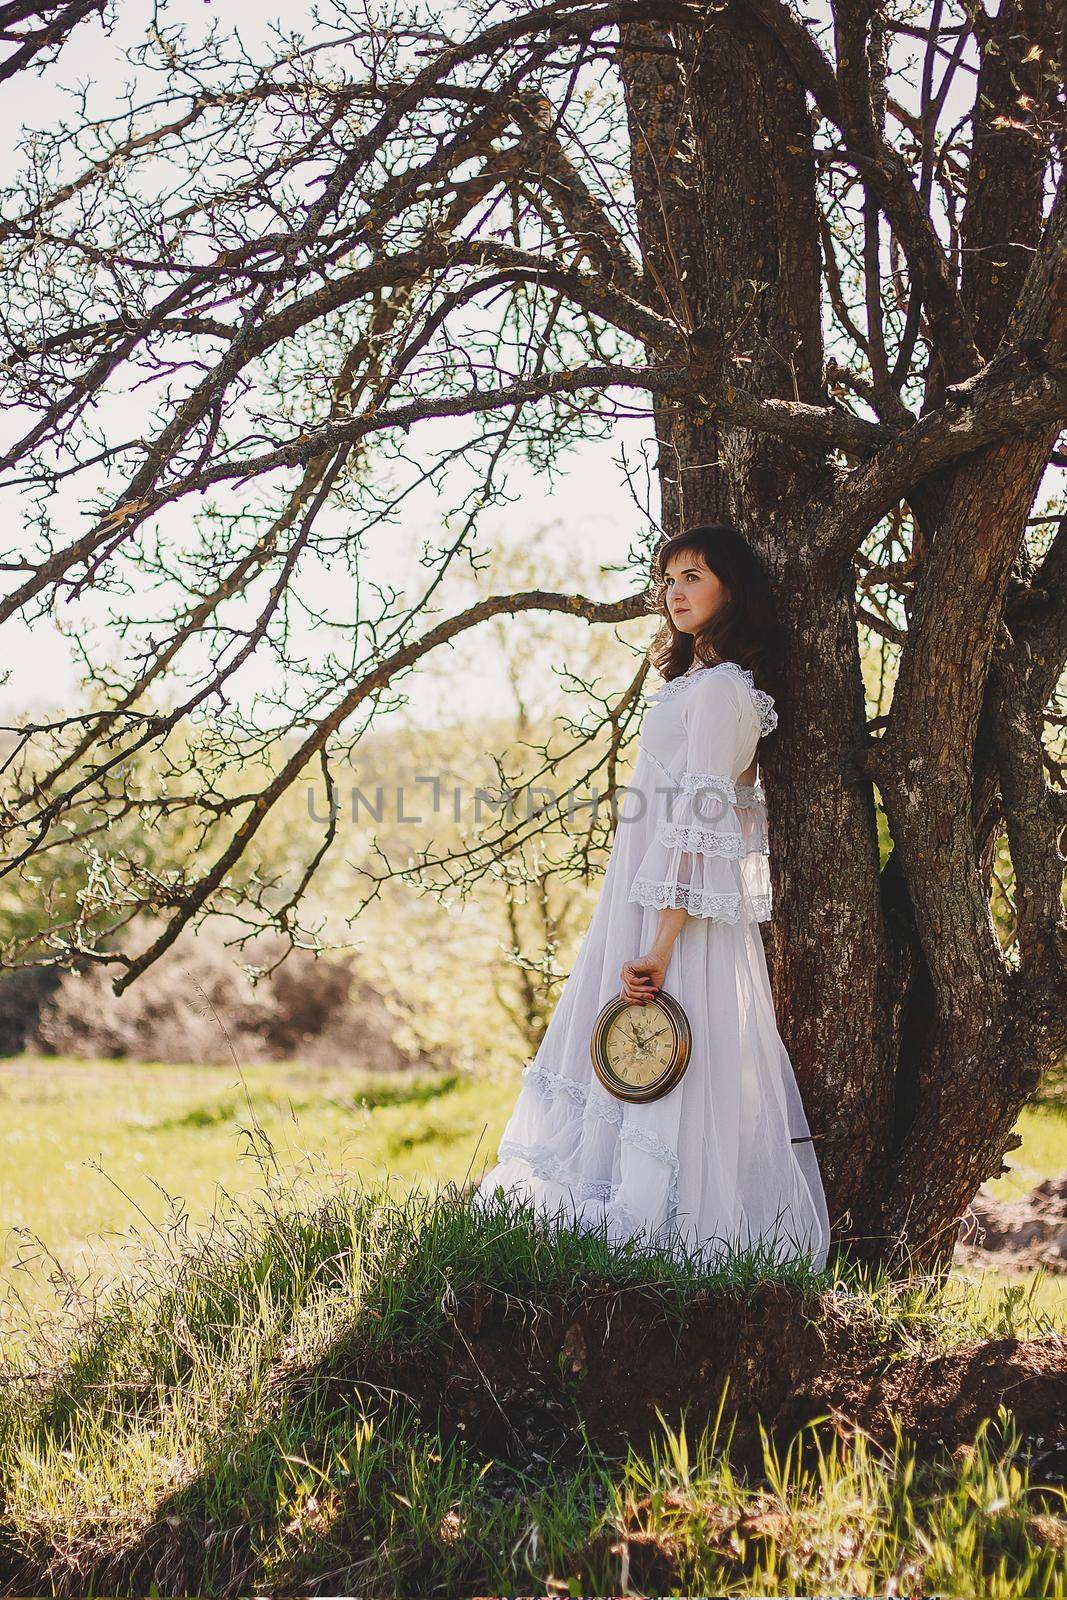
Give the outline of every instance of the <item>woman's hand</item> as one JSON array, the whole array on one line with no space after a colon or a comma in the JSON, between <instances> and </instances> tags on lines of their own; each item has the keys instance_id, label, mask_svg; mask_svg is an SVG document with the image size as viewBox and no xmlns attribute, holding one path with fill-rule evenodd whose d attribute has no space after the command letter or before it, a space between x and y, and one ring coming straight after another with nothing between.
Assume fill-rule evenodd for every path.
<instances>
[{"instance_id":1,"label":"woman's hand","mask_svg":"<svg viewBox=\"0 0 1067 1600\"><path fill-rule=\"evenodd\" d=\"M631 1003L646 1004L656 994L663 984L668 958L657 951L653 950L635 960L624 963L620 971L621 997Z\"/></svg>"}]
</instances>

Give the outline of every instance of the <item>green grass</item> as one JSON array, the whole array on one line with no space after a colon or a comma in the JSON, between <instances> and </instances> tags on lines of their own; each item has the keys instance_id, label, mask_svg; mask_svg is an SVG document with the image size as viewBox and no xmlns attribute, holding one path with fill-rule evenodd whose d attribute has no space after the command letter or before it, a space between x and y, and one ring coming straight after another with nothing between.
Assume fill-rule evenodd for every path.
<instances>
[{"instance_id":1,"label":"green grass","mask_svg":"<svg viewBox=\"0 0 1067 1600\"><path fill-rule=\"evenodd\" d=\"M59 1270L75 1281L122 1267L123 1236L134 1227L148 1238L183 1211L192 1230L205 1226L220 1188L235 1196L253 1194L262 1184L262 1170L254 1155L255 1123L262 1125L283 1169L330 1188L341 1173L371 1182L393 1176L414 1181L462 1179L471 1163L479 1170L497 1140L515 1096L515 1084L437 1073L409 1075L334 1072L295 1063L237 1068L25 1057L0 1062L0 1281L29 1305L48 1310L67 1289Z\"/></svg>"},{"instance_id":2,"label":"green grass","mask_svg":"<svg viewBox=\"0 0 1067 1600\"><path fill-rule=\"evenodd\" d=\"M235 1197L254 1194L263 1182L253 1140L257 1120L273 1144L281 1168L329 1190L341 1174L371 1183L391 1176L420 1183L458 1181L493 1154L518 1089L516 1078L476 1079L451 1073L397 1074L340 1073L295 1063L237 1068L26 1057L0 1062L0 1338L16 1338L10 1295L17 1295L26 1309L46 1311L90 1281L122 1272L129 1229L150 1240L182 1215L189 1233L206 1226L220 1189ZM1021 1275L988 1270L966 1274L967 1289L991 1313L996 1307L1022 1333L1049 1315L1067 1327L1067 1278L1043 1272ZM1067 1171L1067 1109L1049 1106L1024 1111L1018 1126L1024 1144L1009 1156L1013 1170L990 1186L999 1199L1016 1198L1042 1178Z\"/></svg>"},{"instance_id":3,"label":"green grass","mask_svg":"<svg viewBox=\"0 0 1067 1600\"><path fill-rule=\"evenodd\" d=\"M450 1312L487 1284L534 1325L552 1297L608 1287L645 1296L666 1327L681 1327L696 1289L753 1288L767 1270L747 1259L716 1276L642 1252L613 1252L598 1238L476 1216L451 1186L494 1150L517 1085L455 1076L338 1074L294 1064L245 1069L27 1059L0 1064L0 1214L18 1229L6 1238L5 1366L0 1367L0 1588L59 1593L562 1593L870 1594L935 1590L1009 1597L1065 1595L1066 1497L1032 1482L1024 1447L1006 1410L984 1422L969 1448L923 1460L908 1435L881 1446L860 1432L847 1444L813 1424L790 1446L764 1436L760 1470L739 1468L717 1422L662 1421L656 1437L615 1460L591 1447L577 1464L518 1468L457 1433L447 1435L405 1399L405 1376L453 1335ZM1062 1280L1041 1275L1010 1283L988 1275L976 1286L957 1274L946 1287L848 1280L846 1307L873 1348L952 1348L976 1339L1067 1331ZM1019 1123L1024 1142L998 1192L1067 1168L1067 1118L1035 1107ZM832 1275L780 1272L816 1311ZM401 1362L386 1385L374 1364L388 1352Z\"/></svg>"},{"instance_id":4,"label":"green grass","mask_svg":"<svg viewBox=\"0 0 1067 1600\"><path fill-rule=\"evenodd\" d=\"M1007 1159L1011 1169L1008 1173L990 1182L987 1187L998 1201L1010 1201L1025 1198L1035 1185L1047 1177L1063 1175L1067 1170L1067 1100L1033 1105L1022 1112L1015 1129L1022 1139L1021 1147L1010 1152Z\"/></svg>"},{"instance_id":5,"label":"green grass","mask_svg":"<svg viewBox=\"0 0 1067 1600\"><path fill-rule=\"evenodd\" d=\"M900 1433L887 1451L860 1434L849 1444L823 1436L815 1423L783 1449L764 1436L762 1469L742 1473L716 1417L699 1428L665 1422L647 1447L612 1460L592 1448L566 1469L508 1467L456 1432L447 1437L406 1401L404 1377L432 1352L445 1360L458 1312L484 1284L506 1299L516 1327L533 1325L555 1296L642 1295L666 1337L683 1323L694 1292L745 1292L767 1276L766 1265L746 1256L713 1274L642 1251L610 1250L602 1239L490 1211L479 1215L451 1188L428 1193L351 1187L306 1202L265 1169L261 1194L220 1210L208 1237L145 1251L110 1303L71 1323L41 1324L32 1360L0 1382L0 1582L12 1593L371 1593L378 1595L557 1593L869 1594L942 1591L997 1597L1064 1595L1067 1495L1034 1484L1008 1412L984 1422L967 1448L924 1461ZM849 1280L847 1306L876 1344L934 1334L946 1344L983 1330L980 1318L965 1323L925 1286ZM776 1272L816 1317L833 1279L797 1266ZM394 1384L374 1380L385 1351L399 1357Z\"/></svg>"},{"instance_id":6,"label":"green grass","mask_svg":"<svg viewBox=\"0 0 1067 1600\"><path fill-rule=\"evenodd\" d=\"M1035 1104L1023 1111L1015 1127L1023 1143L1007 1157L1011 1171L988 1183L988 1191L1000 1202L1024 1199L1036 1184L1049 1177L1061 1177L1067 1170L1067 1105L1061 1101ZM988 1268L978 1271L960 1269L957 1275L972 1290L979 1305L993 1312L998 1308L1007 1326L1011 1326L1011 1307L1013 1303L1023 1312L1022 1328L1029 1327L1028 1310L1031 1306L1050 1317L1067 1333L1067 1275L1051 1273L1044 1269L1033 1272L1006 1271Z\"/></svg>"}]
</instances>

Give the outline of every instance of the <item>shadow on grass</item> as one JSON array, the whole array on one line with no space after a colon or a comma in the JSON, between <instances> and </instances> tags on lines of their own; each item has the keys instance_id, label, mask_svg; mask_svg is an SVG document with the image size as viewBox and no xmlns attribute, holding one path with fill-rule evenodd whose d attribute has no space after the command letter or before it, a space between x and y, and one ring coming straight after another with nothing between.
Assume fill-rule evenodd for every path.
<instances>
[{"instance_id":1,"label":"shadow on grass","mask_svg":"<svg viewBox=\"0 0 1067 1600\"><path fill-rule=\"evenodd\" d=\"M7 1520L4 1592L241 1592L251 1583L296 1587L342 1568L351 1581L386 1558L389 1571L410 1566L414 1586L455 1580L481 1559L456 1532L475 1496L482 1521L521 1519L533 1485L580 1478L591 1458L615 1460L656 1431L658 1408L669 1418L721 1412L725 1378L750 1443L758 1416L773 1417L823 1353L810 1311L812 1280L804 1268L791 1283L725 1269L702 1277L640 1250L614 1254L596 1237L530 1226L530 1218L471 1214L468 1200L450 1189L435 1199L412 1192L407 1201L423 1209L414 1223L407 1208L377 1208L374 1192L306 1214L278 1214L228 1252L200 1243L153 1293L129 1293L90 1329L22 1422L22 1458L55 1463L70 1449L86 1486L72 1526ZM94 1519L85 1505L108 1498L99 1489L134 1442L153 1434L164 1454L175 1410L218 1415L196 1476L156 1502L147 1523L134 1505ZM302 1357L290 1334L315 1292L351 1296L338 1332L311 1358Z\"/></svg>"},{"instance_id":2,"label":"shadow on grass","mask_svg":"<svg viewBox=\"0 0 1067 1600\"><path fill-rule=\"evenodd\" d=\"M0 1511L4 1592L75 1594L305 1592L493 1592L544 1573L549 1557L566 1560L590 1593L620 1585L618 1544L599 1527L606 1487L631 1449L639 1455L667 1428L713 1429L729 1465L752 1487L765 1481L765 1440L782 1449L795 1437L815 1464L818 1422L843 1438L857 1425L885 1438L892 1413L931 1454L965 1444L1006 1391L1030 1431L1066 1436L1066 1354L1038 1341L996 1340L946 1352L922 1348L907 1317L879 1326L859 1298L827 1293L828 1279L802 1265L772 1273L751 1256L711 1273L507 1212L476 1214L452 1187L434 1198L413 1190L399 1207L372 1190L334 1199L307 1213L279 1212L227 1243L199 1243L151 1293L129 1293L94 1327L22 1421L21 1470L37 1470L44 1505L64 1505L48 1472L57 1473L74 1514ZM150 1503L108 1504L110 1481L123 1482L123 1456L150 1435L157 1468L176 1437L172 1424L182 1410L204 1421L196 1474ZM639 1585L661 1592L678 1581L667 1552L651 1541ZM13 1482L0 1435L0 1493Z\"/></svg>"}]
</instances>

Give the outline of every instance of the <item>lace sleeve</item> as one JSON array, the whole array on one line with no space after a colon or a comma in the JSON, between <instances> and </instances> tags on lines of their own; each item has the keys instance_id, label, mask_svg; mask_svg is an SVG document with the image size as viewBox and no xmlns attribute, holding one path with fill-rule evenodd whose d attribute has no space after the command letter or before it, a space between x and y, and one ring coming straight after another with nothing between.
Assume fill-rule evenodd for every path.
<instances>
[{"instance_id":1,"label":"lace sleeve","mask_svg":"<svg viewBox=\"0 0 1067 1600\"><path fill-rule=\"evenodd\" d=\"M627 898L656 908L683 907L692 915L735 921L742 915L746 884L739 865L747 856L766 854L767 843L762 806L751 799L757 792L747 785L741 795L731 774L736 770L743 740L751 737L751 717L745 698L749 691L729 672L712 672L688 689L682 710L687 736L686 767L638 867Z\"/></svg>"}]
</instances>

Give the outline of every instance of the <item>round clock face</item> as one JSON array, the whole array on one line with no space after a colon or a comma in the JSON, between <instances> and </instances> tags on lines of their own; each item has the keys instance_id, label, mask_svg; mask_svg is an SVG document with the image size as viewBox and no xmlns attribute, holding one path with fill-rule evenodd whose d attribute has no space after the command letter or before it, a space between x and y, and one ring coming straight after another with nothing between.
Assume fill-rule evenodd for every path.
<instances>
[{"instance_id":1,"label":"round clock face","mask_svg":"<svg viewBox=\"0 0 1067 1600\"><path fill-rule=\"evenodd\" d=\"M594 1068L602 1084L621 1100L648 1101L667 1093L680 1080L688 1062L690 1042L689 1022L680 1004L662 992L647 1004L631 1004L619 997L608 1002L598 1015L591 1038L591 1051Z\"/></svg>"}]
</instances>

